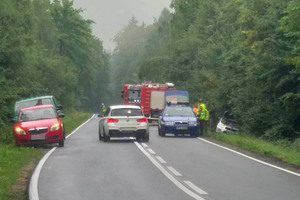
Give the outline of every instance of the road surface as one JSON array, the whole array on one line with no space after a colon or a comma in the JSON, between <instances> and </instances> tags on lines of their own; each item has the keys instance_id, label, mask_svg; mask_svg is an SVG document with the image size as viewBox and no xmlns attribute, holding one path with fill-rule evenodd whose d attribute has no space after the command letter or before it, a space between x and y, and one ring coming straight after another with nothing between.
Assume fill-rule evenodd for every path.
<instances>
[{"instance_id":1,"label":"road surface","mask_svg":"<svg viewBox=\"0 0 300 200\"><path fill-rule=\"evenodd\" d=\"M202 138L191 138L187 136L173 137L175 136L159 137L156 126L150 126L150 143L139 143L130 138L124 139L114 139L106 143L98 140L98 124L99 118L94 116L65 141L65 148L56 148L45 161L37 177L37 199L44 200L56 200L60 199L69 200L114 200L118 199L127 200L188 200L192 199L207 200L298 200L300 196L300 175L286 172L248 158L210 143Z\"/></svg>"}]
</instances>

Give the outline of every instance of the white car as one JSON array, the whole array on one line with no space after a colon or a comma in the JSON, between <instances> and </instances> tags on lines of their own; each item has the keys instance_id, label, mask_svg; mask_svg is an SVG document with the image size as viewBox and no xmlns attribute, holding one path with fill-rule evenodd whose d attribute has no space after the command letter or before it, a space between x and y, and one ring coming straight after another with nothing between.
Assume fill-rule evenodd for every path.
<instances>
[{"instance_id":1,"label":"white car","mask_svg":"<svg viewBox=\"0 0 300 200\"><path fill-rule=\"evenodd\" d=\"M218 123L216 128L216 132L220 133L231 134L236 134L238 131L237 124L235 120L233 118L227 110L223 115L219 122Z\"/></svg>"},{"instance_id":2,"label":"white car","mask_svg":"<svg viewBox=\"0 0 300 200\"><path fill-rule=\"evenodd\" d=\"M111 106L108 108L104 117L100 119L99 124L99 140L108 141L110 140L110 137L136 137L137 141L141 141L148 142L149 140L149 126L147 118L144 115L139 106L131 105L117 105L115 106Z\"/></svg>"}]
</instances>

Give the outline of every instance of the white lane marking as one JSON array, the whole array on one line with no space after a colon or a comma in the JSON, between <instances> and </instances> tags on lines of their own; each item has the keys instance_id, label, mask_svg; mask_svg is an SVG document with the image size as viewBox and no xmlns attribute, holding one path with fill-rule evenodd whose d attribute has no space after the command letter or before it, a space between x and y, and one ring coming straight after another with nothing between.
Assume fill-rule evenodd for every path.
<instances>
[{"instance_id":1,"label":"white lane marking","mask_svg":"<svg viewBox=\"0 0 300 200\"><path fill-rule=\"evenodd\" d=\"M92 116L92 117L78 127L67 136L65 137L67 138L74 134L74 133L84 125L90 121L95 115L94 113Z\"/></svg>"},{"instance_id":2,"label":"white lane marking","mask_svg":"<svg viewBox=\"0 0 300 200\"><path fill-rule=\"evenodd\" d=\"M54 151L58 147L54 147L50 150L49 150L47 154L40 160L31 177L29 187L29 200L39 200L38 189L38 181L41 170L44 164L49 157ZM67 136L65 137L67 138L74 134L77 130L90 121L95 115L94 113L93 116L85 122L82 124L71 133Z\"/></svg>"},{"instance_id":3,"label":"white lane marking","mask_svg":"<svg viewBox=\"0 0 300 200\"><path fill-rule=\"evenodd\" d=\"M166 167L176 176L182 176L182 174L180 174L177 170L170 166Z\"/></svg>"},{"instance_id":4,"label":"white lane marking","mask_svg":"<svg viewBox=\"0 0 300 200\"><path fill-rule=\"evenodd\" d=\"M300 178L300 174L294 172L277 166L271 164L263 161L246 155L231 149L214 143L201 138L199 138L197 139L201 140L205 142L221 148L229 151L239 155L245 157L249 159L260 163L276 169L292 174L296 176L299 176Z\"/></svg>"},{"instance_id":5,"label":"white lane marking","mask_svg":"<svg viewBox=\"0 0 300 200\"><path fill-rule=\"evenodd\" d=\"M208 193L204 191L200 188L191 182L189 181L184 181L187 185L200 194L203 194L208 195Z\"/></svg>"},{"instance_id":6,"label":"white lane marking","mask_svg":"<svg viewBox=\"0 0 300 200\"><path fill-rule=\"evenodd\" d=\"M159 156L156 156L157 159L163 164L167 163L164 159Z\"/></svg>"},{"instance_id":7,"label":"white lane marking","mask_svg":"<svg viewBox=\"0 0 300 200\"><path fill-rule=\"evenodd\" d=\"M150 147L146 144L144 143L143 143L141 144L146 148Z\"/></svg>"},{"instance_id":8,"label":"white lane marking","mask_svg":"<svg viewBox=\"0 0 300 200\"><path fill-rule=\"evenodd\" d=\"M56 148L57 147L54 147L42 158L35 169L30 181L29 190L29 199L32 200L39 200L38 191L38 181L39 175L44 164L48 158L53 152Z\"/></svg>"},{"instance_id":9,"label":"white lane marking","mask_svg":"<svg viewBox=\"0 0 300 200\"><path fill-rule=\"evenodd\" d=\"M179 188L188 195L197 200L205 200L185 186L181 183L166 170L146 151L138 142L134 142L136 145L157 168L172 182Z\"/></svg>"},{"instance_id":10,"label":"white lane marking","mask_svg":"<svg viewBox=\"0 0 300 200\"><path fill-rule=\"evenodd\" d=\"M152 149L148 149L148 151L152 154L156 154Z\"/></svg>"}]
</instances>

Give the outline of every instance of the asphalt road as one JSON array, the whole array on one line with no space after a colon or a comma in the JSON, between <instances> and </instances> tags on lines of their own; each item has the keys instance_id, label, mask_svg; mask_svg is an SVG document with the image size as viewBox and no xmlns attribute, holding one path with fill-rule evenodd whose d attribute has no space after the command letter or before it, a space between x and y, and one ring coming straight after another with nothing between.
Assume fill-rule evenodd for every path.
<instances>
[{"instance_id":1,"label":"asphalt road","mask_svg":"<svg viewBox=\"0 0 300 200\"><path fill-rule=\"evenodd\" d=\"M127 200L187 200L191 199L208 200L298 200L300 196L300 177L273 167L268 166L212 144L200 138L191 138L187 136L173 137L174 136L159 137L155 126L150 126L150 141L146 144L137 142L133 139L114 139L107 143L98 140L98 124L99 118L94 117L65 141L65 147L56 149L45 162L38 177L38 196L40 200L56 200L60 199L69 200L114 200L118 199Z\"/></svg>"}]
</instances>

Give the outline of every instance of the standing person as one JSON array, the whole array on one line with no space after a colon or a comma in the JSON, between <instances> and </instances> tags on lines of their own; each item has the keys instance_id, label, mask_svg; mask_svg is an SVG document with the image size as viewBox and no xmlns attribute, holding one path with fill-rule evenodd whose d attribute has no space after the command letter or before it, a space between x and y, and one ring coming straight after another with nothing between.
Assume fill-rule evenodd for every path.
<instances>
[{"instance_id":1,"label":"standing person","mask_svg":"<svg viewBox=\"0 0 300 200\"><path fill-rule=\"evenodd\" d=\"M204 132L206 135L207 131L207 123L209 119L209 111L207 109L205 104L204 104L202 99L199 99L198 107L198 111L197 116L199 117L200 127L200 135L204 135Z\"/></svg>"},{"instance_id":2,"label":"standing person","mask_svg":"<svg viewBox=\"0 0 300 200\"><path fill-rule=\"evenodd\" d=\"M209 114L210 130L212 132L214 132L216 128L215 125L216 127L216 117L215 106L213 102L211 102L209 108Z\"/></svg>"},{"instance_id":3,"label":"standing person","mask_svg":"<svg viewBox=\"0 0 300 200\"><path fill-rule=\"evenodd\" d=\"M105 115L106 111L106 107L104 103L102 103L102 114Z\"/></svg>"},{"instance_id":4,"label":"standing person","mask_svg":"<svg viewBox=\"0 0 300 200\"><path fill-rule=\"evenodd\" d=\"M197 116L198 110L198 104L196 102L193 106L193 111Z\"/></svg>"}]
</instances>

